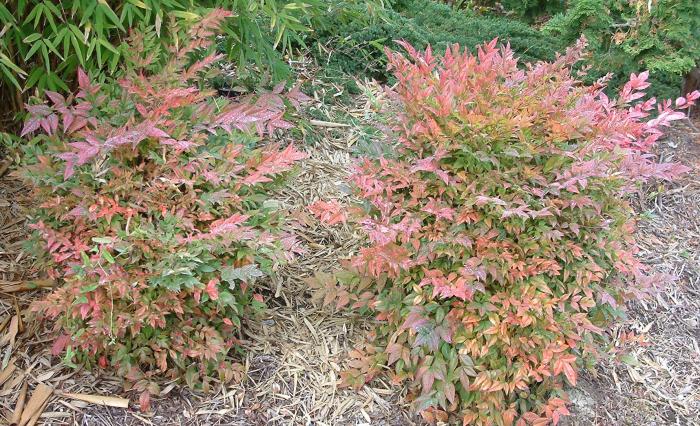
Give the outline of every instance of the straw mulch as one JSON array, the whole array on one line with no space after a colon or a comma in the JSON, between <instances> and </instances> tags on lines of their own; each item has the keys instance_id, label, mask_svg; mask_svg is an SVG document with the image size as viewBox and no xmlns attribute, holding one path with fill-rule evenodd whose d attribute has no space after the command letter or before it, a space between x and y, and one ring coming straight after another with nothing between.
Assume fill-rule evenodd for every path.
<instances>
[{"instance_id":1,"label":"straw mulch","mask_svg":"<svg viewBox=\"0 0 700 426\"><path fill-rule=\"evenodd\" d=\"M287 186L273 196L293 213L293 226L307 251L293 263L278 270L275 278L263 284L270 309L266 316L245 324L244 378L240 383L219 387L210 395L194 393L171 383L162 383L163 394L152 401L153 412L140 414L136 395L123 393L119 378L64 367L58 359L50 357L50 325L27 321L23 311L46 290L31 290L27 287L52 284L34 273L31 258L20 249L26 233L22 184L6 175L0 182L0 409L0 424L10 423L19 401L26 401L22 410L39 424L66 425L405 425L420 423L402 398L404 390L392 388L380 380L356 393L337 387L346 352L372 325L371 320L313 305L303 278L319 270L331 270L357 249L361 237L349 226L325 226L310 216L304 207L318 199L345 201L349 191L346 182L354 155L380 145L380 137L370 130L379 119L375 101L383 95L377 84L365 84L365 94L353 96L353 102L329 102L343 89L326 82L312 81L315 99L309 110L314 123L302 127L303 139L295 142L310 155ZM641 258L659 270L673 273L680 278L654 300L632 306L628 320L616 326L612 336L631 331L647 335L649 344L632 350L634 365L606 362L584 377L582 385L572 393L574 415L566 422L576 425L658 424L700 424L700 293L700 139L693 127L678 130L663 145L662 156L696 166L694 172L678 182L640 194L640 209L648 219L640 222ZM40 398L32 399L47 385L52 392L45 402ZM122 398L131 398L127 409L114 407L125 402Z\"/></svg>"}]
</instances>

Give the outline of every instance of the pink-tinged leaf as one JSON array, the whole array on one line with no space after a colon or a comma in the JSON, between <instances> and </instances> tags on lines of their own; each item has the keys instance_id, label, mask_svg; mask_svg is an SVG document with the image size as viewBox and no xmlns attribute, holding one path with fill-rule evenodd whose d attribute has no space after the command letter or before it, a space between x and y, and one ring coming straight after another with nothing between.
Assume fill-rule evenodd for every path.
<instances>
[{"instance_id":1,"label":"pink-tinged leaf","mask_svg":"<svg viewBox=\"0 0 700 426\"><path fill-rule=\"evenodd\" d=\"M40 125L41 118L39 117L30 117L25 123L21 132L20 135L22 137L39 129Z\"/></svg>"},{"instance_id":2,"label":"pink-tinged leaf","mask_svg":"<svg viewBox=\"0 0 700 426\"><path fill-rule=\"evenodd\" d=\"M329 225L333 225L339 223L345 223L347 220L347 213L343 207L338 201L334 200L328 202L320 200L308 206L310 212L316 216L321 221Z\"/></svg>"},{"instance_id":3,"label":"pink-tinged leaf","mask_svg":"<svg viewBox=\"0 0 700 426\"><path fill-rule=\"evenodd\" d=\"M429 370L423 374L421 379L422 381L422 393L427 393L431 391L435 380L435 376L433 372Z\"/></svg>"},{"instance_id":4,"label":"pink-tinged leaf","mask_svg":"<svg viewBox=\"0 0 700 426\"><path fill-rule=\"evenodd\" d=\"M272 93L279 94L281 94L284 90L285 86L285 82L280 82L273 88Z\"/></svg>"},{"instance_id":5,"label":"pink-tinged leaf","mask_svg":"<svg viewBox=\"0 0 700 426\"><path fill-rule=\"evenodd\" d=\"M70 128L74 120L74 116L71 112L67 111L67 112L63 114L62 120L63 124L63 130L66 134L70 133Z\"/></svg>"},{"instance_id":6,"label":"pink-tinged leaf","mask_svg":"<svg viewBox=\"0 0 700 426\"><path fill-rule=\"evenodd\" d=\"M61 354L64 350L67 345L70 341L70 336L66 335L67 334L63 334L57 338L54 342L51 349L51 353L53 356L57 356Z\"/></svg>"},{"instance_id":7,"label":"pink-tinged leaf","mask_svg":"<svg viewBox=\"0 0 700 426\"><path fill-rule=\"evenodd\" d=\"M45 93L48 98L57 106L65 106L65 98L61 95L59 93L47 90L46 89Z\"/></svg>"},{"instance_id":8,"label":"pink-tinged leaf","mask_svg":"<svg viewBox=\"0 0 700 426\"><path fill-rule=\"evenodd\" d=\"M419 310L413 310L406 318L406 319L401 327L403 329L411 329L417 331L423 327L429 325L429 321L425 318Z\"/></svg>"},{"instance_id":9,"label":"pink-tinged leaf","mask_svg":"<svg viewBox=\"0 0 700 426\"><path fill-rule=\"evenodd\" d=\"M159 141L163 145L171 146L180 151L185 151L190 149L201 145L188 140L177 140L170 138L166 138ZM204 173L210 173L209 171Z\"/></svg>"},{"instance_id":10,"label":"pink-tinged leaf","mask_svg":"<svg viewBox=\"0 0 700 426\"><path fill-rule=\"evenodd\" d=\"M305 94L300 90L299 86L294 86L287 94L287 98L289 98L293 106L297 109L299 109L301 105L309 102L314 99Z\"/></svg>"},{"instance_id":11,"label":"pink-tinged leaf","mask_svg":"<svg viewBox=\"0 0 700 426\"><path fill-rule=\"evenodd\" d=\"M151 402L150 393L147 389L140 394L139 399L139 410L142 412L146 412L150 411L151 407Z\"/></svg>"},{"instance_id":12,"label":"pink-tinged leaf","mask_svg":"<svg viewBox=\"0 0 700 426\"><path fill-rule=\"evenodd\" d=\"M219 280L217 279L213 279L208 282L208 283L205 290L211 300L216 301L219 297L218 288Z\"/></svg>"},{"instance_id":13,"label":"pink-tinged leaf","mask_svg":"<svg viewBox=\"0 0 700 426\"><path fill-rule=\"evenodd\" d=\"M392 365L401 358L402 352L404 347L400 344L396 343L391 343L387 345L386 352L389 356L388 358L387 365L391 366Z\"/></svg>"},{"instance_id":14,"label":"pink-tinged leaf","mask_svg":"<svg viewBox=\"0 0 700 426\"><path fill-rule=\"evenodd\" d=\"M160 129L156 127L153 123L149 122L148 121L148 126L146 129L146 135L149 137L159 139L166 138L170 138L170 137L167 133Z\"/></svg>"},{"instance_id":15,"label":"pink-tinged leaf","mask_svg":"<svg viewBox=\"0 0 700 426\"><path fill-rule=\"evenodd\" d=\"M563 371L567 379L572 386L575 386L576 384L577 379L577 375L571 364L567 363L563 363Z\"/></svg>"},{"instance_id":16,"label":"pink-tinged leaf","mask_svg":"<svg viewBox=\"0 0 700 426\"><path fill-rule=\"evenodd\" d=\"M80 88L84 90L86 90L90 87L90 83L91 85L89 78L82 68L78 67L77 73L78 83Z\"/></svg>"},{"instance_id":17,"label":"pink-tinged leaf","mask_svg":"<svg viewBox=\"0 0 700 426\"><path fill-rule=\"evenodd\" d=\"M91 305L88 303L83 303L85 304L81 304L79 309L81 317L83 320L87 318L89 313L91 309Z\"/></svg>"},{"instance_id":18,"label":"pink-tinged leaf","mask_svg":"<svg viewBox=\"0 0 700 426\"><path fill-rule=\"evenodd\" d=\"M136 110L144 117L146 117L149 115L149 111L148 110L144 105L140 104L137 103L135 106Z\"/></svg>"},{"instance_id":19,"label":"pink-tinged leaf","mask_svg":"<svg viewBox=\"0 0 700 426\"><path fill-rule=\"evenodd\" d=\"M275 147L271 147L264 153L262 158L257 165L251 163L252 172L241 182L245 185L253 185L257 183L269 182L271 176L284 172L290 169L296 161L306 158L306 154L298 150L290 143L284 150L280 151Z\"/></svg>"},{"instance_id":20,"label":"pink-tinged leaf","mask_svg":"<svg viewBox=\"0 0 700 426\"><path fill-rule=\"evenodd\" d=\"M213 222L210 228L210 232L215 235L223 234L229 232L235 232L240 230L241 226L249 217L249 216L236 213L228 218L219 220Z\"/></svg>"},{"instance_id":21,"label":"pink-tinged leaf","mask_svg":"<svg viewBox=\"0 0 700 426\"><path fill-rule=\"evenodd\" d=\"M92 143L87 141L85 142L74 142L69 144L73 148L76 155L75 159L76 165L80 166L89 162L93 158L99 154L100 148L99 143L93 139Z\"/></svg>"},{"instance_id":22,"label":"pink-tinged leaf","mask_svg":"<svg viewBox=\"0 0 700 426\"><path fill-rule=\"evenodd\" d=\"M601 291L600 295L600 299L602 303L606 303L615 308L618 306L616 301L614 297L613 297L606 291Z\"/></svg>"},{"instance_id":23,"label":"pink-tinged leaf","mask_svg":"<svg viewBox=\"0 0 700 426\"><path fill-rule=\"evenodd\" d=\"M455 397L456 397L455 393L455 388L454 384L450 382L446 382L444 385L444 392L445 396L450 403L453 404L455 403Z\"/></svg>"}]
</instances>

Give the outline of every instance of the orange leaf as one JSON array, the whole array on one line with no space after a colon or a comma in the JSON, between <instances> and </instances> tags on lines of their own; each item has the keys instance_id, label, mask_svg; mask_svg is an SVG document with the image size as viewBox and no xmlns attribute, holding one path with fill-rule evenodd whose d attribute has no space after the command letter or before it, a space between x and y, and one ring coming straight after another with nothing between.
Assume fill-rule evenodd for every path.
<instances>
[{"instance_id":1,"label":"orange leaf","mask_svg":"<svg viewBox=\"0 0 700 426\"><path fill-rule=\"evenodd\" d=\"M563 365L563 370L566 377L572 386L575 386L576 384L577 375L575 371L572 367L571 364L565 363Z\"/></svg>"}]
</instances>

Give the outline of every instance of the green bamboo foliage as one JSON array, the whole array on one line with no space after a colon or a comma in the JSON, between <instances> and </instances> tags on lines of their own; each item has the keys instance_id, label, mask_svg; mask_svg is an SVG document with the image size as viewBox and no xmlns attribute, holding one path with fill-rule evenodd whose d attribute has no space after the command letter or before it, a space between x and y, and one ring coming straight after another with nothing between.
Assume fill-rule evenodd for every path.
<instances>
[{"instance_id":1,"label":"green bamboo foliage","mask_svg":"<svg viewBox=\"0 0 700 426\"><path fill-rule=\"evenodd\" d=\"M20 96L34 90L68 91L78 65L93 74L97 71L115 76L128 51L126 40L132 28L155 34L156 41L176 46L182 30L215 7L231 11L236 15L226 21L220 47L237 63L254 63L270 70L277 77L285 73L284 55L290 53L293 46L303 44L304 36L330 8L358 2L347 0L330 1L306 0L293 2L282 0L10 0L0 4L0 82L5 93L14 90Z\"/></svg>"}]
</instances>

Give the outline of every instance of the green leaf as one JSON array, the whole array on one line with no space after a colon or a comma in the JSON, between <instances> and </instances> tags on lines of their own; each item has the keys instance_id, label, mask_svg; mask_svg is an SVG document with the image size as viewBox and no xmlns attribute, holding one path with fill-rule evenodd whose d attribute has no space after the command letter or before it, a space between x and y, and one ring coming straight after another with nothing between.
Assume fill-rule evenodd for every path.
<instances>
[{"instance_id":1,"label":"green leaf","mask_svg":"<svg viewBox=\"0 0 700 426\"><path fill-rule=\"evenodd\" d=\"M25 56L24 61L26 62L41 48L43 44L39 41L37 41L37 42L33 44L29 51Z\"/></svg>"},{"instance_id":2,"label":"green leaf","mask_svg":"<svg viewBox=\"0 0 700 426\"><path fill-rule=\"evenodd\" d=\"M106 40L102 38L99 38L98 40L99 44L103 46L112 52L116 55L118 55L120 54L118 50L110 43Z\"/></svg>"},{"instance_id":3,"label":"green leaf","mask_svg":"<svg viewBox=\"0 0 700 426\"><path fill-rule=\"evenodd\" d=\"M240 268L230 267L223 268L221 272L221 280L228 282L230 287L233 288L236 281L237 280L244 282L250 282L255 280L255 279L264 275L257 265L253 264L241 266Z\"/></svg>"},{"instance_id":4,"label":"green leaf","mask_svg":"<svg viewBox=\"0 0 700 426\"><path fill-rule=\"evenodd\" d=\"M14 63L13 63L11 59L4 54L5 53L0 52L0 63L1 63L10 69L17 74L22 76L26 76L28 74L27 73Z\"/></svg>"},{"instance_id":5,"label":"green leaf","mask_svg":"<svg viewBox=\"0 0 700 426\"><path fill-rule=\"evenodd\" d=\"M105 0L98 0L99 6L101 10L109 19L116 27L122 31L126 31L125 30L119 18L116 14L111 8Z\"/></svg>"},{"instance_id":6,"label":"green leaf","mask_svg":"<svg viewBox=\"0 0 700 426\"><path fill-rule=\"evenodd\" d=\"M113 264L115 263L115 259L113 257L107 250L103 250L101 253L101 255L108 263Z\"/></svg>"},{"instance_id":7,"label":"green leaf","mask_svg":"<svg viewBox=\"0 0 700 426\"><path fill-rule=\"evenodd\" d=\"M619 358L624 364L635 367L641 366L641 364L634 354L630 353L626 353L619 357Z\"/></svg>"},{"instance_id":8,"label":"green leaf","mask_svg":"<svg viewBox=\"0 0 700 426\"><path fill-rule=\"evenodd\" d=\"M0 63L0 69L7 80L9 80L12 85L15 86L18 90L22 90L21 86L9 68L7 67L2 63Z\"/></svg>"},{"instance_id":9,"label":"green leaf","mask_svg":"<svg viewBox=\"0 0 700 426\"><path fill-rule=\"evenodd\" d=\"M115 242L115 239L111 237L93 237L91 240L94 242L101 244L110 244Z\"/></svg>"},{"instance_id":10,"label":"green leaf","mask_svg":"<svg viewBox=\"0 0 700 426\"><path fill-rule=\"evenodd\" d=\"M95 283L90 285L82 286L80 290L82 294L83 293L86 293L91 292L97 289L99 285L99 283Z\"/></svg>"},{"instance_id":11,"label":"green leaf","mask_svg":"<svg viewBox=\"0 0 700 426\"><path fill-rule=\"evenodd\" d=\"M170 12L171 15L179 18L192 21L196 20L201 19L201 15L192 12L182 11L174 11Z\"/></svg>"},{"instance_id":12,"label":"green leaf","mask_svg":"<svg viewBox=\"0 0 700 426\"><path fill-rule=\"evenodd\" d=\"M23 41L25 43L32 43L41 38L43 36L39 33L36 33L36 32L24 38Z\"/></svg>"}]
</instances>

